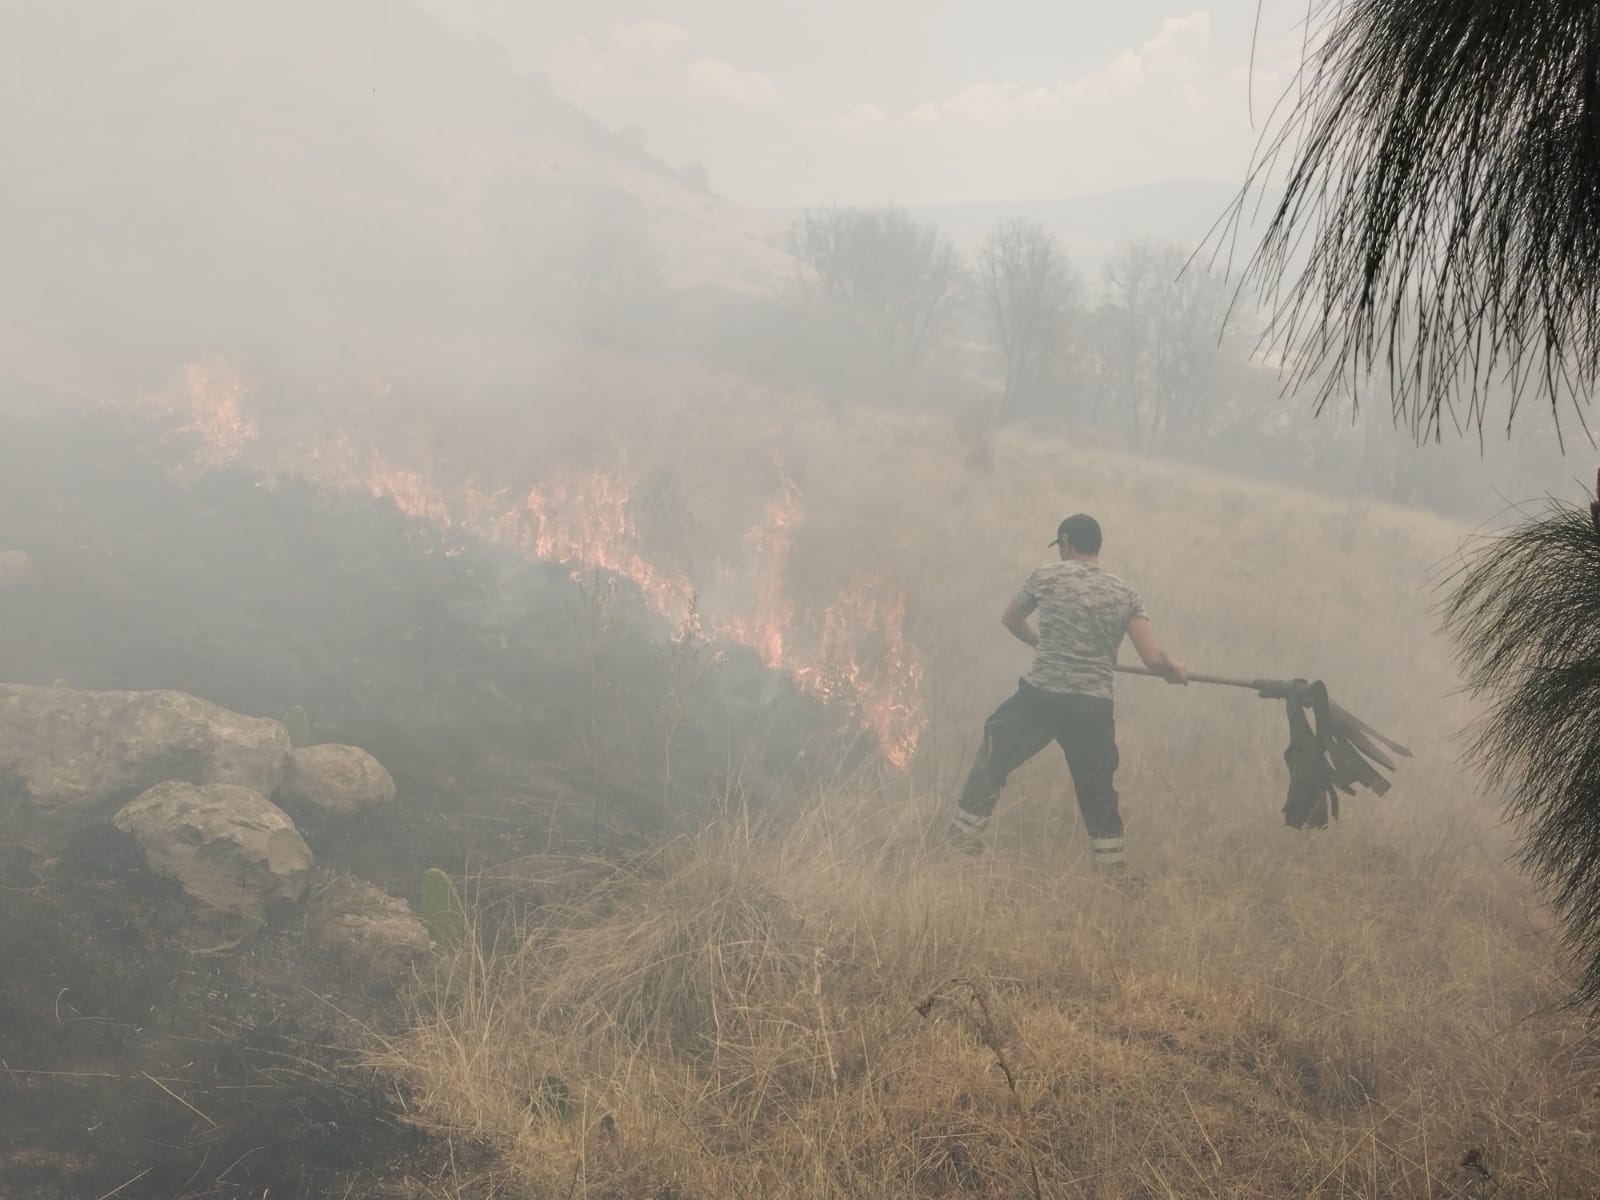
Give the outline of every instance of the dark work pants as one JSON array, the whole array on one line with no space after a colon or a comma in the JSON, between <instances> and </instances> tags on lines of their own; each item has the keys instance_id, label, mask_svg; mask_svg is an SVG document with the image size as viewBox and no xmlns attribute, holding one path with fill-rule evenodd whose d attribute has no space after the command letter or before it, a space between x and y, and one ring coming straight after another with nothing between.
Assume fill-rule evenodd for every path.
<instances>
[{"instance_id":1,"label":"dark work pants","mask_svg":"<svg viewBox=\"0 0 1600 1200\"><path fill-rule=\"evenodd\" d=\"M1121 838L1123 829L1113 782L1119 759L1116 744L1112 701L1102 698L1047 692L1019 679L1019 690L990 715L984 727L984 738L960 799L960 809L976 817L988 818L1010 773L1055 740L1065 755L1086 829L1091 838Z\"/></svg>"}]
</instances>

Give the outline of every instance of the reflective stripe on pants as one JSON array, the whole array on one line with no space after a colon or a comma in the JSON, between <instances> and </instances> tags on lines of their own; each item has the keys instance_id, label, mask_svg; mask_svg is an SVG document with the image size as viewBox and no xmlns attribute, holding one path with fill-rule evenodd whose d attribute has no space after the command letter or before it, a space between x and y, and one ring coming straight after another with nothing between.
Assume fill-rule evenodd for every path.
<instances>
[{"instance_id":1,"label":"reflective stripe on pants","mask_svg":"<svg viewBox=\"0 0 1600 1200\"><path fill-rule=\"evenodd\" d=\"M1124 843L1121 837L1113 838L1092 838L1091 843L1094 864L1098 867L1121 865L1124 860Z\"/></svg>"}]
</instances>

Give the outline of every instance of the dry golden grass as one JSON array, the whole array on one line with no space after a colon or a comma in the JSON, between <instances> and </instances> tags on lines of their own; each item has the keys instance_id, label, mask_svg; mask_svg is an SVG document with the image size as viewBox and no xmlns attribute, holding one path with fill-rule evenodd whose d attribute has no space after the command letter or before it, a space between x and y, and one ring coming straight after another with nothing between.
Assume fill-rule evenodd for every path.
<instances>
[{"instance_id":1,"label":"dry golden grass","mask_svg":"<svg viewBox=\"0 0 1600 1200\"><path fill-rule=\"evenodd\" d=\"M828 796L795 825L763 833L732 823L662 849L578 904L529 925L510 952L453 964L454 1001L378 1058L412 1083L425 1122L491 1140L534 1195L701 1196L1083 1195L1088 1196L1440 1196L1490 1194L1490 1182L1459 1164L1473 1147L1508 1195L1581 1196L1600 1178L1600 1149L1591 1142L1600 1064L1578 1020L1557 1010L1565 983L1520 889L1484 851L1479 830L1411 820L1365 821L1316 838L1242 821L1199 841L1163 835L1140 840L1141 880L1123 888L1092 877L1079 847L1040 835L1030 849L954 861L926 846L921 802ZM550 1075L571 1092L570 1112L546 1101Z\"/></svg>"},{"instance_id":2,"label":"dry golden grass","mask_svg":"<svg viewBox=\"0 0 1600 1200\"><path fill-rule=\"evenodd\" d=\"M795 588L803 591L871 562L911 591L913 634L927 656L930 729L910 773L864 773L814 797L802 812L756 824L733 812L498 932L493 953L472 950L448 965L449 999L420 1005L413 1032L375 1052L374 1062L410 1082L419 1120L499 1147L507 1194L608 1197L1582 1197L1600 1188L1600 1049L1564 1002L1570 981L1548 918L1507 860L1512 842L1454 763L1453 735L1469 717L1431 624L1425 581L1465 531L1424 514L1329 500L1076 447L1003 439L992 475L965 472L952 430L890 417L833 418L799 405L781 429L716 394L708 381L692 424L668 404L633 426L634 455L673 464L699 511L720 512L747 491L775 437L806 496L808 523L794 549ZM1330 831L1298 834L1281 826L1283 714L1249 695L1124 680L1118 695L1132 882L1118 886L1094 877L1063 764L1048 751L1012 778L984 859L953 857L928 838L951 804L982 720L1027 662L995 620L1062 514L1093 510L1107 527L1106 563L1141 586L1165 638L1201 670L1324 677L1342 702L1415 748L1389 798L1357 797Z\"/></svg>"}]
</instances>

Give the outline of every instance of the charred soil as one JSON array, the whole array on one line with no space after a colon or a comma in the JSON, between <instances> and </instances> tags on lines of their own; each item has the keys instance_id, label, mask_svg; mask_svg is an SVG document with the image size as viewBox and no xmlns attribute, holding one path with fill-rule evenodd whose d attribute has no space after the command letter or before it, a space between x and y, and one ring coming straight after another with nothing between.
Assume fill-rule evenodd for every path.
<instances>
[{"instance_id":1,"label":"charred soil","mask_svg":"<svg viewBox=\"0 0 1600 1200\"><path fill-rule=\"evenodd\" d=\"M112 1194L131 1197L366 1197L419 1195L451 1170L450 1147L408 1118L405 1093L395 1083L353 1066L346 1049L385 1029L386 998L316 946L302 918L234 944L198 946L185 900L174 886L151 876L119 834L84 836L55 864L6 861L6 920L0 923L0 956L8 965L0 1004L0 1197L17 1200L70 1200ZM455 1139L455 1165L469 1147Z\"/></svg>"}]
</instances>

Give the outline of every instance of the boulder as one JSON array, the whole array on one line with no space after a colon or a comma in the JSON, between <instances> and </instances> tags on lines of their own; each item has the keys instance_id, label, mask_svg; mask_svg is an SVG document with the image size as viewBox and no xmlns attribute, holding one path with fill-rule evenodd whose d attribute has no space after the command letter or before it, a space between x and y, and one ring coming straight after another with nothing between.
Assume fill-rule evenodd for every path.
<instances>
[{"instance_id":1,"label":"boulder","mask_svg":"<svg viewBox=\"0 0 1600 1200\"><path fill-rule=\"evenodd\" d=\"M117 828L133 836L150 868L175 880L207 914L241 917L250 922L264 922L275 908L297 901L306 893L313 865L312 853L288 816L257 791L233 784L198 785L170 782L154 786L121 809L112 820Z\"/></svg>"},{"instance_id":2,"label":"boulder","mask_svg":"<svg viewBox=\"0 0 1600 1200\"><path fill-rule=\"evenodd\" d=\"M177 691L84 691L67 688L0 685L0 800L6 801L8 823L27 844L44 852L57 848L78 827L102 817L159 782L176 781L199 785L227 782L270 796L279 782L290 748L288 732L279 721L241 715Z\"/></svg>"},{"instance_id":3,"label":"boulder","mask_svg":"<svg viewBox=\"0 0 1600 1200\"><path fill-rule=\"evenodd\" d=\"M369 753L353 746L324 744L292 750L286 762L279 797L287 807L338 816L350 815L374 806L386 805L396 799L396 788L390 773Z\"/></svg>"},{"instance_id":4,"label":"boulder","mask_svg":"<svg viewBox=\"0 0 1600 1200\"><path fill-rule=\"evenodd\" d=\"M344 880L318 893L310 924L317 944L382 984L391 985L409 977L413 966L428 955L432 945L426 926L405 900L390 895L374 885L356 880Z\"/></svg>"}]
</instances>

